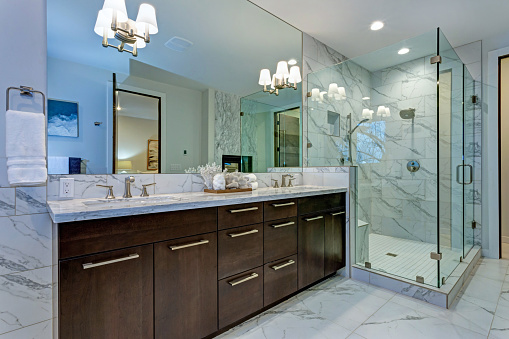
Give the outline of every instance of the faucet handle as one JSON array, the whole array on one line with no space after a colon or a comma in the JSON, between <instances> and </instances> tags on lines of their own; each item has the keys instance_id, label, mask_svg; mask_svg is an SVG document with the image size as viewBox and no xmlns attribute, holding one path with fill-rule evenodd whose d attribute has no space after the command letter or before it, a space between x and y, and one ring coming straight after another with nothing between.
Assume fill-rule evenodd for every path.
<instances>
[{"instance_id":1,"label":"faucet handle","mask_svg":"<svg viewBox=\"0 0 509 339\"><path fill-rule=\"evenodd\" d=\"M278 180L276 179L270 179L275 182L273 188L279 188Z\"/></svg>"},{"instance_id":2,"label":"faucet handle","mask_svg":"<svg viewBox=\"0 0 509 339\"><path fill-rule=\"evenodd\" d=\"M292 180L293 180L297 179L295 178L293 176L289 178L289 183L287 187L293 187Z\"/></svg>"},{"instance_id":3,"label":"faucet handle","mask_svg":"<svg viewBox=\"0 0 509 339\"><path fill-rule=\"evenodd\" d=\"M156 185L156 183L152 183L150 184L142 184L142 192L140 196L143 197L148 197L149 195L147 189L148 186Z\"/></svg>"},{"instance_id":4,"label":"faucet handle","mask_svg":"<svg viewBox=\"0 0 509 339\"><path fill-rule=\"evenodd\" d=\"M96 184L96 186L101 187L109 188L108 189L107 194L105 198L106 199L115 199L115 197L113 191L113 186L111 185L106 185Z\"/></svg>"}]
</instances>

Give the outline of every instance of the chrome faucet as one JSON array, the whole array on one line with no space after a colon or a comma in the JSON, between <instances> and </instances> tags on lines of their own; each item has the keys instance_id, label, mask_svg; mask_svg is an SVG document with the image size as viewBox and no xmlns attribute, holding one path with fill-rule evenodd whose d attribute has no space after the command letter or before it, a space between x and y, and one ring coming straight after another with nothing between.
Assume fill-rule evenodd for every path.
<instances>
[{"instance_id":1,"label":"chrome faucet","mask_svg":"<svg viewBox=\"0 0 509 339\"><path fill-rule=\"evenodd\" d=\"M290 174L286 174L282 175L282 182L281 187L293 187L292 183L291 182L294 178L294 176ZM289 178L289 183L290 184L286 185L286 180L285 180L288 176Z\"/></svg>"},{"instance_id":2,"label":"chrome faucet","mask_svg":"<svg viewBox=\"0 0 509 339\"><path fill-rule=\"evenodd\" d=\"M125 189L124 193L123 198L132 198L131 191L131 182L132 184L135 180L136 179L132 176L129 176L125 178Z\"/></svg>"}]
</instances>

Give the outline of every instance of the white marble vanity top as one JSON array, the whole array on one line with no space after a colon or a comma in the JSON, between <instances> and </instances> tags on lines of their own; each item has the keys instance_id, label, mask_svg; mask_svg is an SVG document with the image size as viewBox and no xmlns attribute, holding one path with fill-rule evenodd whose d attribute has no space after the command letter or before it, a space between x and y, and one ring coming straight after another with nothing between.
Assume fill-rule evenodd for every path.
<instances>
[{"instance_id":1,"label":"white marble vanity top","mask_svg":"<svg viewBox=\"0 0 509 339\"><path fill-rule=\"evenodd\" d=\"M251 192L220 194L197 192L180 193L159 195L152 195L147 198L134 197L130 199L117 199L110 201L103 199L81 199L54 201L47 201L49 214L55 223L62 223L76 221L135 215L202 208L283 199L346 192L347 188L343 187L313 186L306 185L287 188L262 188Z\"/></svg>"}]
</instances>

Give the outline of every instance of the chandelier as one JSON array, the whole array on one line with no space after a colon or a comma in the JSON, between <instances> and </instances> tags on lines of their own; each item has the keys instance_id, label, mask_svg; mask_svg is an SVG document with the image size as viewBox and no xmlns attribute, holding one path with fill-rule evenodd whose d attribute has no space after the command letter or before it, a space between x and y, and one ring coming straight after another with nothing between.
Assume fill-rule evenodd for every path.
<instances>
[{"instance_id":1,"label":"chandelier","mask_svg":"<svg viewBox=\"0 0 509 339\"><path fill-rule=\"evenodd\" d=\"M292 88L297 91L297 83L300 83L302 80L300 72L300 68L297 66L293 66L288 70L288 61L279 61L277 65L276 73L271 76L269 69L263 69L260 71L259 84L260 85L264 86L263 92L267 92L271 94L279 95L279 90L287 88ZM267 85L271 85L271 90L267 89Z\"/></svg>"},{"instance_id":2,"label":"chandelier","mask_svg":"<svg viewBox=\"0 0 509 339\"><path fill-rule=\"evenodd\" d=\"M144 48L150 41L150 35L158 32L155 9L152 5L145 3L140 5L136 21L128 18L125 2L125 0L105 0L102 9L99 11L94 29L95 33L103 37L102 46L115 48L120 52L130 52L135 58L138 54L138 48ZM114 38L121 43L117 46L110 44L108 40ZM132 50L126 49L126 45L131 46Z\"/></svg>"}]
</instances>

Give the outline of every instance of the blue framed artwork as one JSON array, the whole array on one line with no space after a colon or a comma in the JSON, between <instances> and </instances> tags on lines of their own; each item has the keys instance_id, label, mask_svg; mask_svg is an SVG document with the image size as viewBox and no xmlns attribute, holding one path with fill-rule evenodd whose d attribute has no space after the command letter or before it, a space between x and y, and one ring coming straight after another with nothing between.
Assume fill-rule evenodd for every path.
<instances>
[{"instance_id":1,"label":"blue framed artwork","mask_svg":"<svg viewBox=\"0 0 509 339\"><path fill-rule=\"evenodd\" d=\"M48 135L52 136L75 137L79 137L78 118L78 103L74 102L51 99L48 99Z\"/></svg>"}]
</instances>

